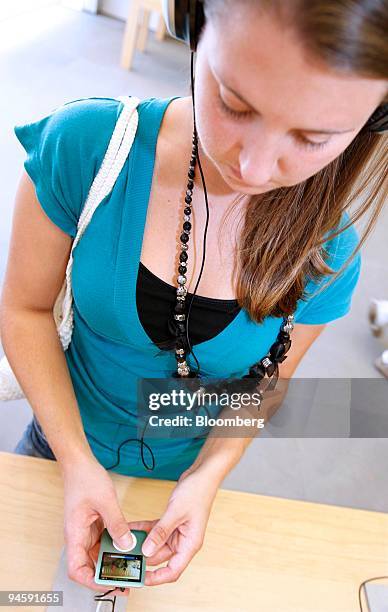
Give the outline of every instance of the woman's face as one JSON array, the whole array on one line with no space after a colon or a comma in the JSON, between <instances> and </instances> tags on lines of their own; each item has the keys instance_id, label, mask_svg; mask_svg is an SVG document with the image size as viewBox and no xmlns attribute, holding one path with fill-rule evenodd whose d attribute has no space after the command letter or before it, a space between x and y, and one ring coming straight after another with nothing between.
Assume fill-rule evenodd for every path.
<instances>
[{"instance_id":1,"label":"woman's face","mask_svg":"<svg viewBox=\"0 0 388 612\"><path fill-rule=\"evenodd\" d=\"M362 78L356 75L339 74L322 65L307 63L302 50L289 30L285 30L273 18L244 7L234 18L208 21L197 49L195 80L195 102L197 130L201 148L207 158L200 157L204 165L208 192L259 194L281 187L298 184L316 173L340 154L355 137L387 92L387 81ZM223 103L237 115L232 115L223 107ZM233 175L232 166L239 174Z\"/></svg>"}]
</instances>

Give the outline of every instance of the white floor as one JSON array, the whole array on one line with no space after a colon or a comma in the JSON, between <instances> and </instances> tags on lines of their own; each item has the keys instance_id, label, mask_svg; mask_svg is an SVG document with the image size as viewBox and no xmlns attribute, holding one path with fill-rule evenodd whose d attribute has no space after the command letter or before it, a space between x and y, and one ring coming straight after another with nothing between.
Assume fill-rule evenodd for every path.
<instances>
[{"instance_id":1,"label":"white floor","mask_svg":"<svg viewBox=\"0 0 388 612\"><path fill-rule=\"evenodd\" d=\"M13 134L13 125L34 120L68 100L87 96L115 96L127 93L143 98L149 96L187 95L189 91L189 51L182 43L171 40L158 44L152 33L145 54L137 53L132 72L127 72L118 67L124 23L110 18L81 13L57 5L0 22L0 78L3 94L0 99L0 128L2 135L0 143L2 197L0 201L0 283L3 278L10 236L13 202L17 182L25 154ZM388 441L383 438L273 438L261 436L253 442L237 467L229 474L224 483L225 487L273 495L384 511L388 509L387 465L388 461ZM351 314L331 323L312 347L295 373L295 377L382 379L372 363L383 348L368 330L367 315L370 297L388 299L388 244L386 238L388 227L388 211L385 210L363 252L362 274L355 293ZM0 404L0 450L12 451L31 415L30 407L25 400Z\"/></svg>"}]
</instances>

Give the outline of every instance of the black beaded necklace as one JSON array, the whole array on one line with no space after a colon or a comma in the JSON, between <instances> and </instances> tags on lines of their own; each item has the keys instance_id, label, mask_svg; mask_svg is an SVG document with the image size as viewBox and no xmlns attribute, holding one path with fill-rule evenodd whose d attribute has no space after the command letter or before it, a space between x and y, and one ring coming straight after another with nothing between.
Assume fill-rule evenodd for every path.
<instances>
[{"instance_id":1,"label":"black beaded necklace","mask_svg":"<svg viewBox=\"0 0 388 612\"><path fill-rule=\"evenodd\" d=\"M177 280L176 301L172 318L168 321L168 330L176 337L175 348L175 356L177 363L177 371L171 374L176 378L203 378L200 372L199 363L193 352L188 335L188 324L189 316L199 279L192 295L186 317L186 303L187 290L185 286L187 279L188 244L191 230L192 196L194 187L195 169L198 157L200 169L201 167L198 152L198 140L195 123L195 111L194 113L194 131L192 141L192 154L189 166L187 188L185 199L184 220L180 237L180 254ZM293 319L295 315L286 315L283 319L280 329L276 339L265 356L249 368L249 373L242 377L254 379L255 384L260 382L265 376L272 377L275 384L278 378L278 364L287 359L286 354L291 346L290 332L294 329ZM198 367L197 371L192 371L187 361L187 356L191 351ZM223 390L229 389L236 384L235 381L223 384ZM205 387L201 387L202 391L210 391L209 384ZM208 204L205 183L204 185L206 204Z\"/></svg>"}]
</instances>

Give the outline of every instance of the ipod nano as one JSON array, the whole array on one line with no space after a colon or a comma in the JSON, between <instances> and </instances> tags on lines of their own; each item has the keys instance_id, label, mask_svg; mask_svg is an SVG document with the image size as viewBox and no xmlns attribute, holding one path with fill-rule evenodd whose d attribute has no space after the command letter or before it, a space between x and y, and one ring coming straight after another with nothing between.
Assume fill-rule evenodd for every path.
<instances>
[{"instance_id":1,"label":"ipod nano","mask_svg":"<svg viewBox=\"0 0 388 612\"><path fill-rule=\"evenodd\" d=\"M112 540L106 528L101 535L101 541L94 579L97 584L102 585L121 587L140 587L144 586L146 566L145 558L141 551L142 545L147 536L146 531L134 530L130 530L134 538L133 547L128 550L120 549Z\"/></svg>"}]
</instances>

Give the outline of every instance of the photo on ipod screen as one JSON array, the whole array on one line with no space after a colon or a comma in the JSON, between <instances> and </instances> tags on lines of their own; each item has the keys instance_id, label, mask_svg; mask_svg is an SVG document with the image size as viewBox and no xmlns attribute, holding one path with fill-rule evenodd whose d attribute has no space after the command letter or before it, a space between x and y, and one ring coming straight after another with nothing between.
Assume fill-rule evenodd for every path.
<instances>
[{"instance_id":1,"label":"photo on ipod screen","mask_svg":"<svg viewBox=\"0 0 388 612\"><path fill-rule=\"evenodd\" d=\"M142 555L135 555L119 553L105 552L103 554L99 578L102 580L118 580L140 582L141 578L142 565L143 561Z\"/></svg>"}]
</instances>

